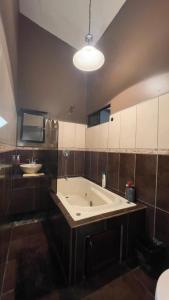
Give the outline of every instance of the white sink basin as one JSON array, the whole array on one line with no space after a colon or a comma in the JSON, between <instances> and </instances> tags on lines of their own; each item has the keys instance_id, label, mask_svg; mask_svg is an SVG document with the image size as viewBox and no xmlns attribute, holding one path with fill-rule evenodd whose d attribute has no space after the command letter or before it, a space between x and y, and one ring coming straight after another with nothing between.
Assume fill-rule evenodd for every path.
<instances>
[{"instance_id":1,"label":"white sink basin","mask_svg":"<svg viewBox=\"0 0 169 300\"><path fill-rule=\"evenodd\" d=\"M35 164L21 164L20 167L24 173L29 174L34 174L36 173L41 169L42 165L43 164L37 164L33 163Z\"/></svg>"}]
</instances>

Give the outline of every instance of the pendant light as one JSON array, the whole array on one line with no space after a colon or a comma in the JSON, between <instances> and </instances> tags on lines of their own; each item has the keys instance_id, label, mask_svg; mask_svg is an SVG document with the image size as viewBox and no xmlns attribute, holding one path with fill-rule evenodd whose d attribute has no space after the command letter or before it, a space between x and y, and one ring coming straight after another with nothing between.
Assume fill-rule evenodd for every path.
<instances>
[{"instance_id":1,"label":"pendant light","mask_svg":"<svg viewBox=\"0 0 169 300\"><path fill-rule=\"evenodd\" d=\"M101 68L105 61L105 59L103 53L94 47L95 46L90 45L93 40L93 36L91 32L91 0L89 0L89 29L88 33L85 37L85 39L86 43L88 44L74 54L73 59L73 63L77 69L84 71L88 71L88 72L97 70L97 69Z\"/></svg>"}]
</instances>

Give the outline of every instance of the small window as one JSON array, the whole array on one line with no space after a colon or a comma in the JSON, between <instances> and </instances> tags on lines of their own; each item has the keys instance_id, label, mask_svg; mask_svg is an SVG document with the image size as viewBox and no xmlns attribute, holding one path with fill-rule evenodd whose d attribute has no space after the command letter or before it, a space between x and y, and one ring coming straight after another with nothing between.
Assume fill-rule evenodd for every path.
<instances>
[{"instance_id":1,"label":"small window","mask_svg":"<svg viewBox=\"0 0 169 300\"><path fill-rule=\"evenodd\" d=\"M109 121L110 113L110 105L100 110L89 115L88 116L88 127L90 127L100 124L105 123Z\"/></svg>"}]
</instances>

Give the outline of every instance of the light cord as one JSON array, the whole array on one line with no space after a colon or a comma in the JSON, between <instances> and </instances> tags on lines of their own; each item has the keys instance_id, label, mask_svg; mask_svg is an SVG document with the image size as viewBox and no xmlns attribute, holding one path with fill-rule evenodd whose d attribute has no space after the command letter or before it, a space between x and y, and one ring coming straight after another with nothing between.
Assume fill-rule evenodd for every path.
<instances>
[{"instance_id":1,"label":"light cord","mask_svg":"<svg viewBox=\"0 0 169 300\"><path fill-rule=\"evenodd\" d=\"M89 0L89 35L91 32L91 0Z\"/></svg>"}]
</instances>

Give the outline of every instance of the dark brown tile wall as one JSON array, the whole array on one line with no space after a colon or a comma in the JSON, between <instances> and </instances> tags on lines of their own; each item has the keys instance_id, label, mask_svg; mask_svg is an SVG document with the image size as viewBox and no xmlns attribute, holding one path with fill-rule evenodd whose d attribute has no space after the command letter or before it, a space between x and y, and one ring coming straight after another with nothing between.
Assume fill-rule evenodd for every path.
<instances>
[{"instance_id":1,"label":"dark brown tile wall","mask_svg":"<svg viewBox=\"0 0 169 300\"><path fill-rule=\"evenodd\" d=\"M64 157L63 152L62 150L58 150L58 177L61 178L67 175L67 176L71 177L76 176L84 176L85 172L85 164L84 166L85 158L85 152L83 151L69 151L69 157L67 158ZM90 169L89 167L88 171Z\"/></svg>"},{"instance_id":2,"label":"dark brown tile wall","mask_svg":"<svg viewBox=\"0 0 169 300\"><path fill-rule=\"evenodd\" d=\"M134 178L135 162L135 154L129 154L121 153L120 155L120 159L119 176L119 190L124 193L125 193L125 187L128 180L132 180L130 181L134 182Z\"/></svg>"},{"instance_id":3,"label":"dark brown tile wall","mask_svg":"<svg viewBox=\"0 0 169 300\"><path fill-rule=\"evenodd\" d=\"M8 223L9 208L11 199L12 179L11 153L13 152L7 152L3 153L0 153L0 291L1 289L4 274L5 266L9 243L11 230L11 226Z\"/></svg>"},{"instance_id":4,"label":"dark brown tile wall","mask_svg":"<svg viewBox=\"0 0 169 300\"><path fill-rule=\"evenodd\" d=\"M101 180L102 172L106 171L107 177L107 188L115 192L124 196L125 185L128 180L132 180L135 184L136 188L136 199L146 204L147 206L145 223L147 235L152 238L155 237L160 239L166 243L169 246L169 194L169 155L138 154L91 152L87 151L85 154L85 177L101 184Z\"/></svg>"},{"instance_id":5,"label":"dark brown tile wall","mask_svg":"<svg viewBox=\"0 0 169 300\"><path fill-rule=\"evenodd\" d=\"M158 160L158 176L157 195L157 207L162 209L168 212L169 214L169 156L165 156L159 155Z\"/></svg>"},{"instance_id":6,"label":"dark brown tile wall","mask_svg":"<svg viewBox=\"0 0 169 300\"><path fill-rule=\"evenodd\" d=\"M120 154L116 153L108 153L107 170L107 187L112 190L119 190L119 166Z\"/></svg>"},{"instance_id":7,"label":"dark brown tile wall","mask_svg":"<svg viewBox=\"0 0 169 300\"><path fill-rule=\"evenodd\" d=\"M51 178L57 178L57 150L31 150L19 149L19 150L0 153L0 290L4 274L5 265L7 256L11 231L10 218L12 214L16 215L18 213L30 212L31 210L36 208L37 211L41 210L47 210L52 208L52 202L49 198L49 194L48 189L50 182L49 182ZM13 159L13 155L20 155L20 162L24 163L33 157L38 160L38 162L43 164L43 169L41 170L47 174L45 177L32 179L33 178L21 178L21 171L17 163Z\"/></svg>"},{"instance_id":8,"label":"dark brown tile wall","mask_svg":"<svg viewBox=\"0 0 169 300\"><path fill-rule=\"evenodd\" d=\"M154 206L155 204L156 181L156 173L157 161L157 157L156 155L152 155L138 154L140 155L136 155L136 176L135 180L137 195L137 199L146 203Z\"/></svg>"}]
</instances>

